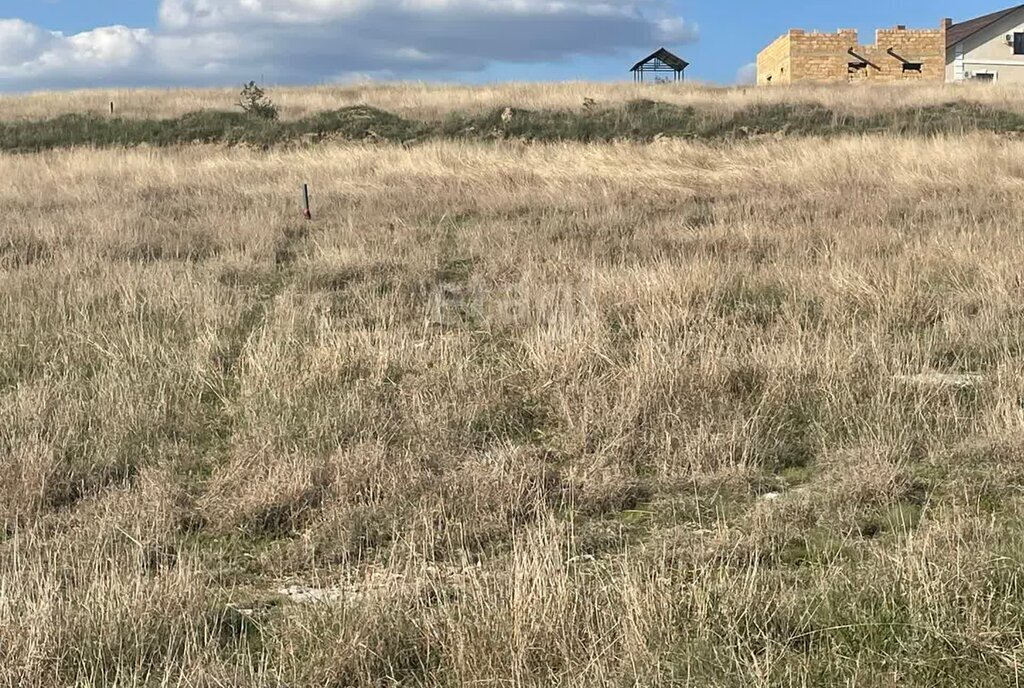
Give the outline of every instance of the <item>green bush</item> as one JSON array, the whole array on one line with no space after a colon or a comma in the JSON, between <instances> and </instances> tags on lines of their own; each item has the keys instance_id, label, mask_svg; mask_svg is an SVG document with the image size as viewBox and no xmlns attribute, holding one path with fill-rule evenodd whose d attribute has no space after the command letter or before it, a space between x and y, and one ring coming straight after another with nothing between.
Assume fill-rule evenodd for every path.
<instances>
[{"instance_id":1,"label":"green bush","mask_svg":"<svg viewBox=\"0 0 1024 688\"><path fill-rule=\"evenodd\" d=\"M255 81L249 81L243 88L240 95L240 106L244 112L250 115L269 120L274 120L278 119L279 111L277 107L270 99L262 88L257 85Z\"/></svg>"}]
</instances>

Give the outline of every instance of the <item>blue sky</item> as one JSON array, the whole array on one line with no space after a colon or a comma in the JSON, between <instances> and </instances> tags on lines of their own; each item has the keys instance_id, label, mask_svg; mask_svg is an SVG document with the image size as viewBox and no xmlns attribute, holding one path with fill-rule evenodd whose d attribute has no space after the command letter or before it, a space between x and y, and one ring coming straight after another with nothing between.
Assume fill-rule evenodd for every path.
<instances>
[{"instance_id":1,"label":"blue sky","mask_svg":"<svg viewBox=\"0 0 1024 688\"><path fill-rule=\"evenodd\" d=\"M231 84L262 75L270 83L342 81L355 78L405 78L478 82L508 80L628 79L628 64L663 44L692 62L689 78L725 84L735 82L739 70L753 61L759 49L790 27L831 31L841 27L858 28L869 42L874 29L899 23L914 27L934 27L944 15L961 20L1006 7L1013 0L977 0L968 7L952 0L873 0L857 3L813 0L562 0L317 0L39 0L0 0L0 90L108 85Z\"/></svg>"}]
</instances>

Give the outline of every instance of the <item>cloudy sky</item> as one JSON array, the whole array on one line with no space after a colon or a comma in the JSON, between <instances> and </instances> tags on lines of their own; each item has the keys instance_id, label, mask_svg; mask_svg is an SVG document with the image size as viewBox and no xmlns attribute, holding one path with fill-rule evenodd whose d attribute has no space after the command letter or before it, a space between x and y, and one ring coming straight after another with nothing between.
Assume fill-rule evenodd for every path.
<instances>
[{"instance_id":1,"label":"cloudy sky","mask_svg":"<svg viewBox=\"0 0 1024 688\"><path fill-rule=\"evenodd\" d=\"M758 49L791 26L832 31L842 25L867 31L897 23L931 27L943 16L963 17L962 4L949 0L871 0L866 3L844 3L827 0L478 0L0 0L0 91L102 86L223 85L261 78L268 83L322 83L369 79L394 79L468 81L578 79L628 79L627 66L663 44L693 62L690 77L724 84L746 78ZM975 0L969 11L973 15L1001 8L1011 0Z\"/></svg>"}]
</instances>

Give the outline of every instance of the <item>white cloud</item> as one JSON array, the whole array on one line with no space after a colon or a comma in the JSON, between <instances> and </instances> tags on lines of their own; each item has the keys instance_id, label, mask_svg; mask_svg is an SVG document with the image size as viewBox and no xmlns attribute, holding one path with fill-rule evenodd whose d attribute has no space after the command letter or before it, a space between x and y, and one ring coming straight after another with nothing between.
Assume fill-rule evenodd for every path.
<instances>
[{"instance_id":1,"label":"white cloud","mask_svg":"<svg viewBox=\"0 0 1024 688\"><path fill-rule=\"evenodd\" d=\"M18 19L4 20L0 18L0 67L16 67L32 61L39 55L46 52L54 42L54 36L48 32Z\"/></svg>"},{"instance_id":2,"label":"white cloud","mask_svg":"<svg viewBox=\"0 0 1024 688\"><path fill-rule=\"evenodd\" d=\"M157 28L101 27L71 36L49 31L17 19L0 20L0 90L102 85L235 83L262 74L279 83L328 81L353 73L365 78L418 77L481 69L494 62L536 63L580 55L612 54L626 48L643 51L664 44L695 42L698 29L672 13L666 0L161 0Z\"/></svg>"},{"instance_id":3,"label":"white cloud","mask_svg":"<svg viewBox=\"0 0 1024 688\"><path fill-rule=\"evenodd\" d=\"M742 85L750 85L756 83L757 73L757 68L756 63L748 63L740 68L737 72L736 79L736 83Z\"/></svg>"},{"instance_id":4,"label":"white cloud","mask_svg":"<svg viewBox=\"0 0 1024 688\"><path fill-rule=\"evenodd\" d=\"M682 17L670 17L658 20L656 35L662 40L668 42L689 42L697 37L697 28L684 21Z\"/></svg>"},{"instance_id":5,"label":"white cloud","mask_svg":"<svg viewBox=\"0 0 1024 688\"><path fill-rule=\"evenodd\" d=\"M149 31L118 26L103 27L68 37L56 32L48 32L19 20L0 20L0 82L31 83L37 80L45 81L57 73L67 80L97 78L120 69L134 70L146 56L154 38Z\"/></svg>"},{"instance_id":6,"label":"white cloud","mask_svg":"<svg viewBox=\"0 0 1024 688\"><path fill-rule=\"evenodd\" d=\"M113 26L99 28L66 38L61 47L69 50L69 58L76 63L84 65L101 65L109 67L129 66L138 60L154 38L148 31L140 29L131 29L121 26Z\"/></svg>"}]
</instances>

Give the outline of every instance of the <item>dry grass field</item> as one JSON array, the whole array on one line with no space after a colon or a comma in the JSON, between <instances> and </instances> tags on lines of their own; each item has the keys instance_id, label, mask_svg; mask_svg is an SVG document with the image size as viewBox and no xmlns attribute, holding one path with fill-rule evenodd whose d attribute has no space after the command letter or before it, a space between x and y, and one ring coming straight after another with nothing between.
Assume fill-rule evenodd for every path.
<instances>
[{"instance_id":1,"label":"dry grass field","mask_svg":"<svg viewBox=\"0 0 1024 688\"><path fill-rule=\"evenodd\" d=\"M790 104L817 104L845 114L864 114L909 107L920 107L951 103L975 103L1016 113L1024 113L1024 86L903 84L864 85L849 89L826 86L794 86L785 88L721 87L587 82L563 83L510 83L487 86L466 86L422 83L372 84L357 86L331 86L295 88L267 86L286 121L294 120L328 110L357 106L372 106L405 117L428 120L439 119L452 112L475 114L496 108L510 107L553 110L579 108L588 97L601 106L620 106L634 100L648 98L678 106L688 106L727 113L757 105ZM69 113L109 113L109 103L114 101L117 115L129 118L170 118L201 110L231 108L238 100L238 89L182 89L174 90L90 90L0 96L0 121L41 119Z\"/></svg>"},{"instance_id":2,"label":"dry grass field","mask_svg":"<svg viewBox=\"0 0 1024 688\"><path fill-rule=\"evenodd\" d=\"M890 136L605 144L435 141L413 146L338 143L263 151L219 146L56 151L0 157L0 640L0 685L7 686L927 686L1012 686L1024 659L1024 242L1024 142L976 134L934 138ZM409 95L378 89L426 112L442 105L426 87ZM0 101L0 119L32 112L32 99ZM298 188L311 183L314 220L301 219ZM139 95L148 110L175 111L182 101Z\"/></svg>"}]
</instances>

